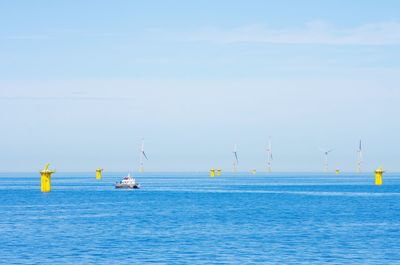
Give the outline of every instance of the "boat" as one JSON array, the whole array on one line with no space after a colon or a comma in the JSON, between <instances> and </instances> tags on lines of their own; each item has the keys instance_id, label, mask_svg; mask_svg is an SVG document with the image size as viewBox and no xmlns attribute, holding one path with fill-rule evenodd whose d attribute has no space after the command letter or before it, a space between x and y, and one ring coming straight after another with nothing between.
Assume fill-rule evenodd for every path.
<instances>
[{"instance_id":1,"label":"boat","mask_svg":"<svg viewBox=\"0 0 400 265\"><path fill-rule=\"evenodd\" d=\"M131 177L129 173L128 176L124 177L120 182L116 182L115 184L115 188L118 189L139 189L140 187L139 183L136 182L135 178Z\"/></svg>"}]
</instances>

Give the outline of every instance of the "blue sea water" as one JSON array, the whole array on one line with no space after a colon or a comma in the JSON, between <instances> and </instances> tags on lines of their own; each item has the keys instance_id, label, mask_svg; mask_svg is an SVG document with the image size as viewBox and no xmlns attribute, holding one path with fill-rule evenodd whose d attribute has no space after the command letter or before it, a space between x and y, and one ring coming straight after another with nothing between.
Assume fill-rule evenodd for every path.
<instances>
[{"instance_id":1,"label":"blue sea water","mask_svg":"<svg viewBox=\"0 0 400 265\"><path fill-rule=\"evenodd\" d=\"M383 186L375 186L373 174L343 174L339 175L311 174L224 174L220 177L211 178L205 173L147 173L136 176L143 189L138 190L115 190L112 184L124 174L106 173L101 181L96 181L94 173L55 173L52 178L52 192L45 194L40 192L40 177L38 173L0 173L0 263L9 264L245 264L400 264L400 174L385 174Z\"/></svg>"}]
</instances>

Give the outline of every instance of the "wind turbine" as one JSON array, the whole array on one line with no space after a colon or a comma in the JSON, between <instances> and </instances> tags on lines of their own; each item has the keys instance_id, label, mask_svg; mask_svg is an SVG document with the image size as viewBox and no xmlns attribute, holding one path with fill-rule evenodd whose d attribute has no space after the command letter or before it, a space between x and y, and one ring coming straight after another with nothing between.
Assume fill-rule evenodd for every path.
<instances>
[{"instance_id":1,"label":"wind turbine","mask_svg":"<svg viewBox=\"0 0 400 265\"><path fill-rule=\"evenodd\" d=\"M320 151L324 153L325 158L325 162L324 166L325 168L325 172L328 172L329 171L328 162L328 154L334 150L332 149L328 150L324 150L320 148Z\"/></svg>"},{"instance_id":2,"label":"wind turbine","mask_svg":"<svg viewBox=\"0 0 400 265\"><path fill-rule=\"evenodd\" d=\"M142 142L140 152L140 163L139 172L144 172L143 162L143 158L145 158L147 161L148 159L144 150L144 139L142 139Z\"/></svg>"},{"instance_id":3,"label":"wind turbine","mask_svg":"<svg viewBox=\"0 0 400 265\"><path fill-rule=\"evenodd\" d=\"M237 172L238 159L237 152L237 146L235 143L234 147L233 152L234 157L232 158L234 159L233 162L233 172Z\"/></svg>"},{"instance_id":4,"label":"wind turbine","mask_svg":"<svg viewBox=\"0 0 400 265\"><path fill-rule=\"evenodd\" d=\"M268 172L272 172L272 159L273 161L272 148L271 139L270 137L268 141L267 154L267 164Z\"/></svg>"},{"instance_id":5,"label":"wind turbine","mask_svg":"<svg viewBox=\"0 0 400 265\"><path fill-rule=\"evenodd\" d=\"M362 143L360 139L359 143L359 147L357 151L358 158L357 163L357 172L360 173L361 171L361 166L363 157L362 154Z\"/></svg>"}]
</instances>

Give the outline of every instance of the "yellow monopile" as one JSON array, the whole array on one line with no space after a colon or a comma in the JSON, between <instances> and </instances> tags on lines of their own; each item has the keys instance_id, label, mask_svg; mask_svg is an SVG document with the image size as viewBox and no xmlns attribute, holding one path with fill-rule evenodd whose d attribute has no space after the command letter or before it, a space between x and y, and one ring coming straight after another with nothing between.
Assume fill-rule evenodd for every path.
<instances>
[{"instance_id":1,"label":"yellow monopile","mask_svg":"<svg viewBox=\"0 0 400 265\"><path fill-rule=\"evenodd\" d=\"M96 171L96 178L97 180L101 180L102 178L102 173L103 169L99 168L97 168Z\"/></svg>"},{"instance_id":2,"label":"yellow monopile","mask_svg":"<svg viewBox=\"0 0 400 265\"><path fill-rule=\"evenodd\" d=\"M214 177L215 175L215 170L213 167L210 171L210 177Z\"/></svg>"},{"instance_id":3,"label":"yellow monopile","mask_svg":"<svg viewBox=\"0 0 400 265\"><path fill-rule=\"evenodd\" d=\"M221 169L217 169L217 176L221 176Z\"/></svg>"},{"instance_id":4,"label":"yellow monopile","mask_svg":"<svg viewBox=\"0 0 400 265\"><path fill-rule=\"evenodd\" d=\"M383 167L379 167L376 171L375 169L375 185L382 185L383 182L382 177L384 172L382 168Z\"/></svg>"},{"instance_id":5,"label":"yellow monopile","mask_svg":"<svg viewBox=\"0 0 400 265\"><path fill-rule=\"evenodd\" d=\"M51 175L56 171L52 170L49 170L49 162L41 172L40 170L41 178L41 191L44 192L50 192L51 190Z\"/></svg>"},{"instance_id":6,"label":"yellow monopile","mask_svg":"<svg viewBox=\"0 0 400 265\"><path fill-rule=\"evenodd\" d=\"M338 169L337 168L335 172L337 176L338 175L340 174L340 170Z\"/></svg>"},{"instance_id":7,"label":"yellow monopile","mask_svg":"<svg viewBox=\"0 0 400 265\"><path fill-rule=\"evenodd\" d=\"M250 172L254 175L256 174L256 169L254 169Z\"/></svg>"}]
</instances>

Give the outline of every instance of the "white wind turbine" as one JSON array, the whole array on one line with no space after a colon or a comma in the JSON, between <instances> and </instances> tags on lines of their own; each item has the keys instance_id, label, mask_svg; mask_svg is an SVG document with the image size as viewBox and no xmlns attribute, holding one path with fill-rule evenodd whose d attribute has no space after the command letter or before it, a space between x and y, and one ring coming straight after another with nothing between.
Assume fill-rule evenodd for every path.
<instances>
[{"instance_id":1,"label":"white wind turbine","mask_svg":"<svg viewBox=\"0 0 400 265\"><path fill-rule=\"evenodd\" d=\"M139 172L144 172L143 162L144 158L143 160L144 157L147 161L148 159L144 150L144 139L142 139L142 142L140 152L140 161Z\"/></svg>"},{"instance_id":2,"label":"white wind turbine","mask_svg":"<svg viewBox=\"0 0 400 265\"><path fill-rule=\"evenodd\" d=\"M360 139L359 143L359 147L357 151L357 172L360 173L361 171L361 166L363 157L362 154L362 143Z\"/></svg>"},{"instance_id":3,"label":"white wind turbine","mask_svg":"<svg viewBox=\"0 0 400 265\"><path fill-rule=\"evenodd\" d=\"M268 172L272 172L272 159L273 161L272 148L271 139L270 137L268 141L267 154L267 164Z\"/></svg>"},{"instance_id":4,"label":"white wind turbine","mask_svg":"<svg viewBox=\"0 0 400 265\"><path fill-rule=\"evenodd\" d=\"M329 153L333 151L333 149L328 150L324 150L320 148L320 151L324 153L325 159L324 167L324 171L327 172L329 171L329 167L328 158Z\"/></svg>"},{"instance_id":5,"label":"white wind turbine","mask_svg":"<svg viewBox=\"0 0 400 265\"><path fill-rule=\"evenodd\" d=\"M237 150L237 146L235 143L233 151L233 172L237 172L237 167L239 160L238 162Z\"/></svg>"}]
</instances>

